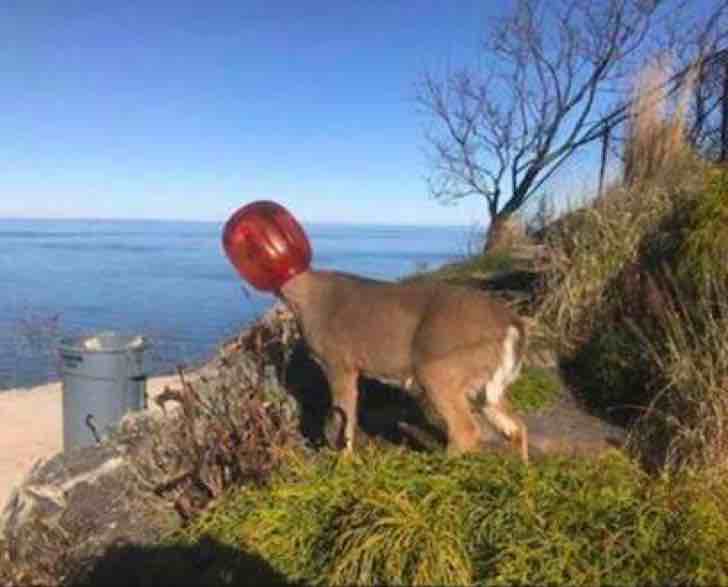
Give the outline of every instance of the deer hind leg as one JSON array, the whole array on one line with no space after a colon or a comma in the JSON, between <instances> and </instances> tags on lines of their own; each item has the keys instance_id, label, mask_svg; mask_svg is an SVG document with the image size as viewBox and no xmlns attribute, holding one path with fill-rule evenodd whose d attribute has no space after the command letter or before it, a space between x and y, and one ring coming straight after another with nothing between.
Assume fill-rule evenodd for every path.
<instances>
[{"instance_id":1,"label":"deer hind leg","mask_svg":"<svg viewBox=\"0 0 728 587\"><path fill-rule=\"evenodd\" d=\"M358 372L347 369L326 369L327 377L332 397L333 411L333 417L342 420L338 424L336 432L337 440L336 444L339 449L343 443L344 452L351 453L353 449L357 424L358 378Z\"/></svg>"},{"instance_id":2,"label":"deer hind leg","mask_svg":"<svg viewBox=\"0 0 728 587\"><path fill-rule=\"evenodd\" d=\"M483 402L482 413L486 420L496 429L506 436L519 451L523 462L528 463L528 437L526 425L520 417L514 413L506 396L509 387L519 375L521 367L521 361L517 360L506 342L506 352L502 362L485 386L485 401Z\"/></svg>"},{"instance_id":3,"label":"deer hind leg","mask_svg":"<svg viewBox=\"0 0 728 587\"><path fill-rule=\"evenodd\" d=\"M528 463L528 439L527 428L522 419L515 414L510 407L506 399L498 404L487 404L483 410L483 415L491 425L505 435L513 445L519 452L524 463Z\"/></svg>"},{"instance_id":4,"label":"deer hind leg","mask_svg":"<svg viewBox=\"0 0 728 587\"><path fill-rule=\"evenodd\" d=\"M447 428L447 452L454 455L477 450L481 437L481 431L469 399L462 388L447 378L447 370L437 363L420 370L417 376L417 381L424 391L427 399L446 424Z\"/></svg>"},{"instance_id":5,"label":"deer hind leg","mask_svg":"<svg viewBox=\"0 0 728 587\"><path fill-rule=\"evenodd\" d=\"M448 441L447 448L448 453L455 455L477 450L481 440L481 432L466 396L462 393L452 396L435 393L427 393L435 408L447 424L447 437Z\"/></svg>"}]
</instances>

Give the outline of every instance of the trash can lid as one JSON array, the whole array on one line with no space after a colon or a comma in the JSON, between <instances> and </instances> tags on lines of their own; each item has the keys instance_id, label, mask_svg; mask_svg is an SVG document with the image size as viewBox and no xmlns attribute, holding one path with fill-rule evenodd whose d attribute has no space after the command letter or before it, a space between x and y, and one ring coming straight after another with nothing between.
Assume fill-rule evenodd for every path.
<instances>
[{"instance_id":1,"label":"trash can lid","mask_svg":"<svg viewBox=\"0 0 728 587\"><path fill-rule=\"evenodd\" d=\"M70 338L65 338L60 341L59 348L62 350L67 350L79 352L102 352L109 353L118 352L139 351L143 350L149 346L147 339L141 336L122 335L114 332L105 332L94 335Z\"/></svg>"}]
</instances>

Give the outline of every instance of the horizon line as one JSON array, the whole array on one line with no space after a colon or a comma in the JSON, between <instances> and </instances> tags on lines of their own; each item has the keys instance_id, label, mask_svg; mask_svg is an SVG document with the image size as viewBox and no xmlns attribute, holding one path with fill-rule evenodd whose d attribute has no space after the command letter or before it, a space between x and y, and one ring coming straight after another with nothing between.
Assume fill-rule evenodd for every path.
<instances>
[{"instance_id":1,"label":"horizon line","mask_svg":"<svg viewBox=\"0 0 728 587\"><path fill-rule=\"evenodd\" d=\"M25 216L6 216L0 215L0 221L30 221L53 222L80 222L84 221L95 222L156 222L200 224L224 224L225 220L215 220L209 219L205 220L189 219L156 218L102 217L63 217ZM379 222L369 221L363 222L323 220L312 221L304 220L300 222L305 225L360 226L378 226L409 227L413 228L424 227L453 228L478 229L479 227L472 224L407 223L403 222Z\"/></svg>"}]
</instances>

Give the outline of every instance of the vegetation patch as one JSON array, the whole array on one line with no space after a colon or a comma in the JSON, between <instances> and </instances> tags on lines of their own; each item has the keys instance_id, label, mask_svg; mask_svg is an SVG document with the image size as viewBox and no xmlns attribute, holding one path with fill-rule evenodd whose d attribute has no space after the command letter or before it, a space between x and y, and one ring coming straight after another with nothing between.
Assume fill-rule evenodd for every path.
<instances>
[{"instance_id":1,"label":"vegetation patch","mask_svg":"<svg viewBox=\"0 0 728 587\"><path fill-rule=\"evenodd\" d=\"M697 162L692 168L681 167L685 175L670 186L642 179L637 188L622 188L565 221L550 238L551 265L544 279L546 293L537 314L540 324L560 347L561 359L579 395L600 412L632 426L630 446L648 467L724 464L728 437L723 431L728 417L728 402L725 398L728 381L728 345L723 334L728 327L728 275L725 269L725 250L712 244L728 241L728 223L714 223L712 213L720 216L727 184L722 172Z\"/></svg>"},{"instance_id":2,"label":"vegetation patch","mask_svg":"<svg viewBox=\"0 0 728 587\"><path fill-rule=\"evenodd\" d=\"M189 377L180 369L180 388L168 388L155 400L166 412L170 403L169 417L164 419L146 419L141 431L131 431L122 427L119 435L136 434L151 440L149 450L135 451L132 462L150 491L171 501L179 514L187 520L231 487L247 483L262 484L278 465L284 452L292 447L301 447L306 443L301 434L301 416L299 406L282 383L281 371L290 352L291 342L296 336L294 322L281 310L275 309L221 352L214 374Z\"/></svg>"},{"instance_id":3,"label":"vegetation patch","mask_svg":"<svg viewBox=\"0 0 728 587\"><path fill-rule=\"evenodd\" d=\"M699 158L685 138L685 108L678 106L671 118L655 99L644 101L638 97L625 151L625 179L576 213L567 214L545 230L548 262L542 281L543 294L536 315L540 327L558 347L566 372L583 398L600 412L618 416L632 427L629 446L649 468L725 465L728 445L728 399L728 346L724 334L728 326L728 263L728 171Z\"/></svg>"},{"instance_id":4,"label":"vegetation patch","mask_svg":"<svg viewBox=\"0 0 728 587\"><path fill-rule=\"evenodd\" d=\"M548 369L536 367L524 367L519 377L510 387L509 396L512 404L518 411L525 412L538 410L552 405L561 393L561 383L556 373Z\"/></svg>"},{"instance_id":5,"label":"vegetation patch","mask_svg":"<svg viewBox=\"0 0 728 587\"><path fill-rule=\"evenodd\" d=\"M510 251L502 249L491 252L477 254L454 263L448 263L433 271L425 272L420 271L402 279L403 282L430 280L439 280L454 283L466 283L485 278L493 273L513 271L519 268L521 264Z\"/></svg>"},{"instance_id":6,"label":"vegetation patch","mask_svg":"<svg viewBox=\"0 0 728 587\"><path fill-rule=\"evenodd\" d=\"M632 423L643 413L654 396L654 392L651 388L651 364L648 351L640 337L625 324L615 324L602 331L594 332L590 340L578 349L564 366L574 384L576 394L591 410L612 421L625 425Z\"/></svg>"},{"instance_id":7,"label":"vegetation patch","mask_svg":"<svg viewBox=\"0 0 728 587\"><path fill-rule=\"evenodd\" d=\"M683 274L688 274L701 285L712 276L728 277L728 191L728 171L724 168L715 168L706 172L706 184L702 194L688 210L689 224L684 241L682 245L680 267Z\"/></svg>"},{"instance_id":8,"label":"vegetation patch","mask_svg":"<svg viewBox=\"0 0 728 587\"><path fill-rule=\"evenodd\" d=\"M650 363L658 374L656 378L661 384L635 431L635 439L644 449L644 453L654 461L648 447L657 447L663 451L662 463L672 467L725 465L728 446L728 434L725 429L728 417L728 339L725 334L728 330L728 281L711 275L699 288L682 286L674 280L671 289L662 290L666 301L659 318L659 336L649 337L643 335L643 346L647 350Z\"/></svg>"},{"instance_id":9,"label":"vegetation patch","mask_svg":"<svg viewBox=\"0 0 728 587\"><path fill-rule=\"evenodd\" d=\"M460 585L485 584L614 585L721 584L728 581L728 491L717 475L695 473L649 478L637 465L615 451L595 460L550 458L526 468L518 460L492 456L469 456L450 460L443 453L419 454L397 450L365 449L347 461L326 452L311 460L293 456L266 488L247 487L230 492L219 505L170 538L170 546L189 548L205 540L233 547L249 556L258 557L288 580L313 585L437 584ZM205 576L227 576L232 584L237 580L223 560L210 562Z\"/></svg>"}]
</instances>

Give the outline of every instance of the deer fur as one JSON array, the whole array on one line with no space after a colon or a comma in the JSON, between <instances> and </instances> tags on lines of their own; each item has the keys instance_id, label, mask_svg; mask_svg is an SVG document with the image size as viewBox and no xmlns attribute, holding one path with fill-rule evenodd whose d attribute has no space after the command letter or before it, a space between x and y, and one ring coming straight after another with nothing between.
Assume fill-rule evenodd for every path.
<instances>
[{"instance_id":1,"label":"deer fur","mask_svg":"<svg viewBox=\"0 0 728 587\"><path fill-rule=\"evenodd\" d=\"M476 450L483 437L483 419L517 446L524 461L528 459L527 426L512 412L507 399L507 388L518 376L525 348L525 329L522 321L508 307L477 290L438 283L394 283L377 281L337 272L307 270L287 281L278 293L295 314L308 347L326 375L331 390L334 409L344 415L345 451L352 451L357 423L358 378L364 376L398 384L407 389L416 384L447 423L448 452L458 453Z\"/></svg>"}]
</instances>

